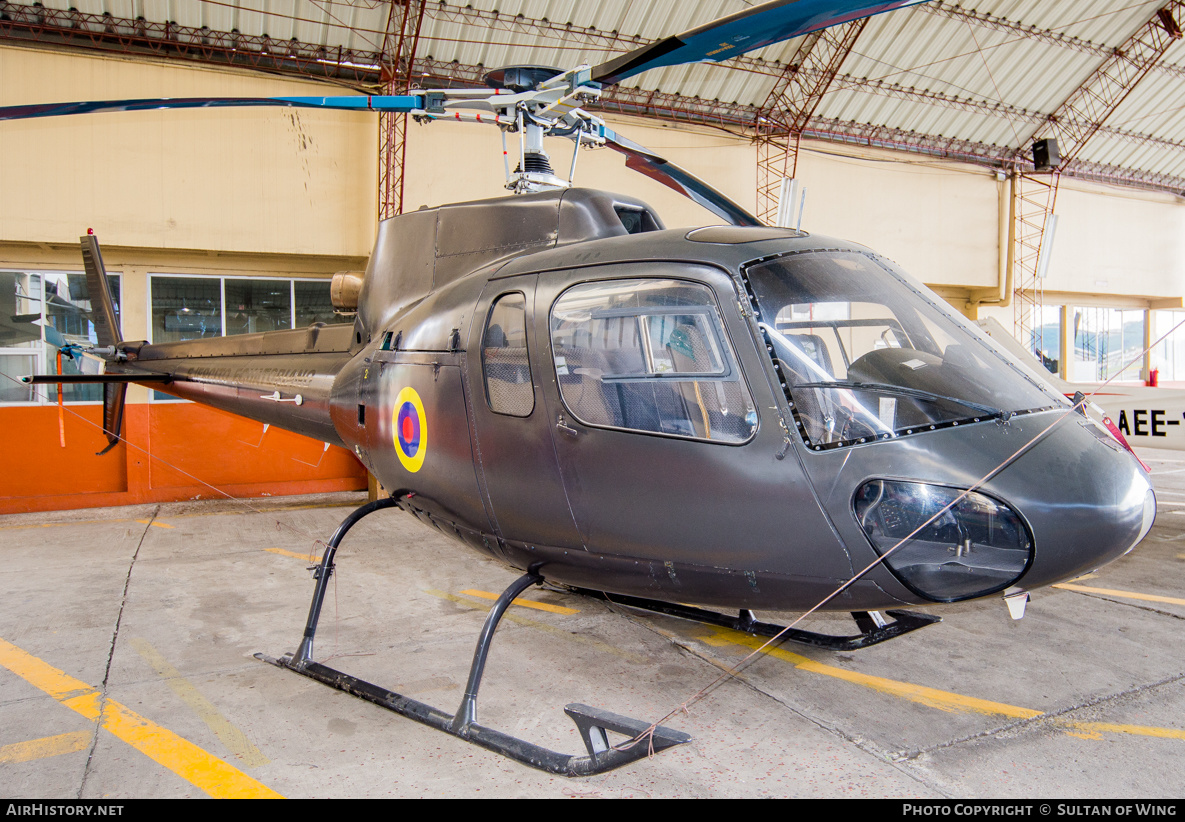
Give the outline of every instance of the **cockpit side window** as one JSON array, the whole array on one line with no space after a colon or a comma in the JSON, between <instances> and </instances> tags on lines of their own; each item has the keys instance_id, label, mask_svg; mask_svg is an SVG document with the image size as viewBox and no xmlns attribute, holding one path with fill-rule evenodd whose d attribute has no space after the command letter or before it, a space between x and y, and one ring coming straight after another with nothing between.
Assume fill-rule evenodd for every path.
<instances>
[{"instance_id":1,"label":"cockpit side window","mask_svg":"<svg viewBox=\"0 0 1185 822\"><path fill-rule=\"evenodd\" d=\"M534 393L527 351L526 336L525 300L521 291L500 295L491 308L484 332L482 346L482 364L488 405L496 413L521 417L530 416L534 407Z\"/></svg>"},{"instance_id":2,"label":"cockpit side window","mask_svg":"<svg viewBox=\"0 0 1185 822\"><path fill-rule=\"evenodd\" d=\"M575 418L587 425L631 430L734 444L749 440L756 430L757 414L729 344L711 290L704 285L669 279L629 279L584 283L566 290L552 307L550 323L552 348L561 397Z\"/></svg>"}]
</instances>

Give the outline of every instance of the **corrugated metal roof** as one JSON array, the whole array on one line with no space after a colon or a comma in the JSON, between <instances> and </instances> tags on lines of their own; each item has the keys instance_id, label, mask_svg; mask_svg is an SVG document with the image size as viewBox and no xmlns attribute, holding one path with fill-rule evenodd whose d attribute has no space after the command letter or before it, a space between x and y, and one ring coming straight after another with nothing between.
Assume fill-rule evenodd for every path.
<instances>
[{"instance_id":1,"label":"corrugated metal roof","mask_svg":"<svg viewBox=\"0 0 1185 822\"><path fill-rule=\"evenodd\" d=\"M974 3L935 0L872 18L814 114L820 119L865 124L1019 150L1051 130L1044 122L1122 45L1153 18L1166 0L1118 3L1114 0L979 0ZM428 0L417 55L467 67L535 64L565 67L602 61L637 45L674 34L753 5L743 0L477 0L463 5ZM385 0L42 0L45 7L159 23L171 21L184 26L323 46L370 54L381 51L391 5ZM1180 38L1117 108L1078 156L1084 161L1185 178L1185 42ZM763 107L778 75L795 57L802 41L792 41L765 48L738 64L680 66L656 70L624 82L625 86L740 106Z\"/></svg>"}]
</instances>

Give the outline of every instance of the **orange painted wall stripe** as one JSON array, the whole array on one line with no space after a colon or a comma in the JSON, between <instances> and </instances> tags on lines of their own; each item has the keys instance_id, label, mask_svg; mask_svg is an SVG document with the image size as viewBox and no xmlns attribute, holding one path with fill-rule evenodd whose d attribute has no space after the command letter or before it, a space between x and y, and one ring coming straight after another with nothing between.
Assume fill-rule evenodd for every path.
<instances>
[{"instance_id":1,"label":"orange painted wall stripe","mask_svg":"<svg viewBox=\"0 0 1185 822\"><path fill-rule=\"evenodd\" d=\"M0 638L0 664L66 706L93 722L97 721L106 730L158 763L215 798L283 798L280 794L173 732L137 714L116 701L106 700L100 708L100 694L96 688L67 674Z\"/></svg>"},{"instance_id":2,"label":"orange painted wall stripe","mask_svg":"<svg viewBox=\"0 0 1185 822\"><path fill-rule=\"evenodd\" d=\"M124 435L135 447L122 443L100 458L95 453L107 444L101 432L101 405L68 405L65 417L67 447L58 447L56 406L17 406L0 409L0 425L23 434L7 443L6 457L23 470L0 477L0 514L174 501L222 496L203 481L236 496L303 494L365 489L367 473L351 453L339 448L324 449L324 443L273 427L261 438L262 424L224 412L190 403L130 404L125 410Z\"/></svg>"}]
</instances>

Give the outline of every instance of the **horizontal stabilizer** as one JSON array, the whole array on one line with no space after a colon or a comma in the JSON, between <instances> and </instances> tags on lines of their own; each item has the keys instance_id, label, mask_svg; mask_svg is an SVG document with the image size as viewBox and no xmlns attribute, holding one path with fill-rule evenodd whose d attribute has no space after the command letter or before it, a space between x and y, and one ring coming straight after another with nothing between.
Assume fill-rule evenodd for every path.
<instances>
[{"instance_id":1,"label":"horizontal stabilizer","mask_svg":"<svg viewBox=\"0 0 1185 822\"><path fill-rule=\"evenodd\" d=\"M33 375L21 377L21 382L34 385L49 384L89 384L168 383L173 381L172 374L146 373L125 373L41 375Z\"/></svg>"}]
</instances>

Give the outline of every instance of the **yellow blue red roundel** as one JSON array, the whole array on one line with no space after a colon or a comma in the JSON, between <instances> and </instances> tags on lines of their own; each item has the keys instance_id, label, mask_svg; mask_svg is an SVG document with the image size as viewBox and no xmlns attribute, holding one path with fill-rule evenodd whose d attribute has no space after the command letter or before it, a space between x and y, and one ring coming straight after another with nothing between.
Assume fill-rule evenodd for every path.
<instances>
[{"instance_id":1,"label":"yellow blue red roundel","mask_svg":"<svg viewBox=\"0 0 1185 822\"><path fill-rule=\"evenodd\" d=\"M421 469L424 462L427 448L427 429L425 409L418 394L412 387L406 387L401 390L396 398L393 415L394 439L395 450L404 468L410 472L414 473Z\"/></svg>"}]
</instances>

